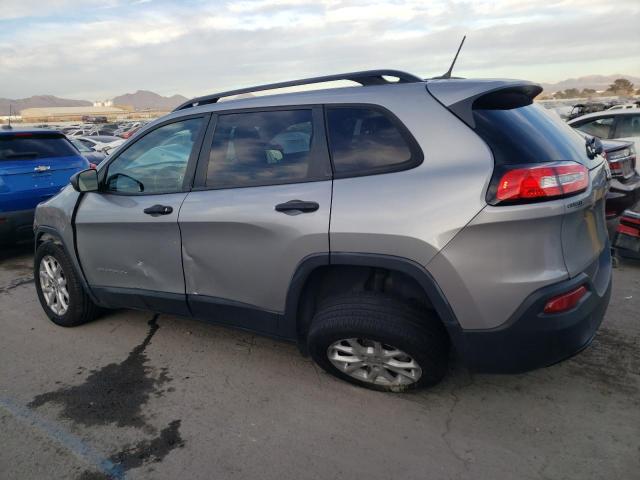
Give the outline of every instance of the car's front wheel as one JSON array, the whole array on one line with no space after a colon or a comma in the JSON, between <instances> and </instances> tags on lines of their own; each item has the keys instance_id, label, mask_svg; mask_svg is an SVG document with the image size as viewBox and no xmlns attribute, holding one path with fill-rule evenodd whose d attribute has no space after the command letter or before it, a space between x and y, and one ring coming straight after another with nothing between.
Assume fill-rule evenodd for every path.
<instances>
[{"instance_id":1,"label":"car's front wheel","mask_svg":"<svg viewBox=\"0 0 640 480\"><path fill-rule=\"evenodd\" d=\"M449 340L446 331L440 322L426 311L394 298L376 292L363 292L329 298L320 305L313 320L307 339L308 349L313 359L329 373L352 383L376 390L397 392L434 385L444 377L448 364Z\"/></svg>"},{"instance_id":2,"label":"car's front wheel","mask_svg":"<svg viewBox=\"0 0 640 480\"><path fill-rule=\"evenodd\" d=\"M53 242L47 241L38 246L34 261L34 275L37 293L40 303L48 317L55 323L61 326L68 327L80 325L92 320L98 315L99 309L91 300L84 290L74 271L71 261L63 247Z\"/></svg>"}]
</instances>

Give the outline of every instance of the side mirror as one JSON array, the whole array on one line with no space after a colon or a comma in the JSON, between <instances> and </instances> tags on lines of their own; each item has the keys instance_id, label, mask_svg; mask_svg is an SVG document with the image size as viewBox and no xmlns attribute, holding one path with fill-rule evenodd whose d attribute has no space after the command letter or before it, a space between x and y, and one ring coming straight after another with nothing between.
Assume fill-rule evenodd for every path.
<instances>
[{"instance_id":1,"label":"side mirror","mask_svg":"<svg viewBox=\"0 0 640 480\"><path fill-rule=\"evenodd\" d=\"M93 169L88 169L79 172L75 174L70 178L70 182L74 189L79 192L90 192L98 190L98 175L97 170Z\"/></svg>"}]
</instances>

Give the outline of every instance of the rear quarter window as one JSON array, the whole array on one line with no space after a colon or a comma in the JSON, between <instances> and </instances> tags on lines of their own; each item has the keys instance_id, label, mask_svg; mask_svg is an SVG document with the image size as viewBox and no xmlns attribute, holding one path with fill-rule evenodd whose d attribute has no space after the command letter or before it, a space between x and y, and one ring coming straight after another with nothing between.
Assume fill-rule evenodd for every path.
<instances>
[{"instance_id":1,"label":"rear quarter window","mask_svg":"<svg viewBox=\"0 0 640 480\"><path fill-rule=\"evenodd\" d=\"M416 166L422 161L422 154L417 144L399 121L381 109L362 106L327 106L327 117L329 144L336 177L356 176L373 174L406 169Z\"/></svg>"},{"instance_id":2,"label":"rear quarter window","mask_svg":"<svg viewBox=\"0 0 640 480\"><path fill-rule=\"evenodd\" d=\"M475 130L482 137L492 150L496 165L536 163L555 161L570 160L582 162L586 159L585 139L558 117L548 113L542 107L534 104L517 108L505 109L474 109Z\"/></svg>"},{"instance_id":3,"label":"rear quarter window","mask_svg":"<svg viewBox=\"0 0 640 480\"><path fill-rule=\"evenodd\" d=\"M79 154L75 147L63 136L53 134L49 135L44 135L22 136L16 135L0 136L0 160L15 160L26 159L49 158L55 158L71 156L78 156Z\"/></svg>"}]
</instances>

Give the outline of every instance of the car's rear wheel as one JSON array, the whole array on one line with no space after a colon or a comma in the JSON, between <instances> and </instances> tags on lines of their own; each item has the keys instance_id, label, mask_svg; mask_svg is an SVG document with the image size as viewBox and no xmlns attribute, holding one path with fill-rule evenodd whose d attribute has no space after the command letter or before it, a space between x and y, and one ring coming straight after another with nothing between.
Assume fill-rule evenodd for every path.
<instances>
[{"instance_id":1,"label":"car's rear wheel","mask_svg":"<svg viewBox=\"0 0 640 480\"><path fill-rule=\"evenodd\" d=\"M72 266L71 261L62 246L52 242L44 242L38 247L34 261L34 274L37 292L41 305L50 319L58 325L68 327L80 325L92 320L98 315L99 309L91 300L84 290Z\"/></svg>"},{"instance_id":2,"label":"car's rear wheel","mask_svg":"<svg viewBox=\"0 0 640 480\"><path fill-rule=\"evenodd\" d=\"M446 374L448 363L449 341L445 328L427 310L410 305L398 299L374 292L364 292L333 297L319 305L308 335L308 349L313 359L329 373L352 383L376 390L396 392L436 385Z\"/></svg>"}]
</instances>

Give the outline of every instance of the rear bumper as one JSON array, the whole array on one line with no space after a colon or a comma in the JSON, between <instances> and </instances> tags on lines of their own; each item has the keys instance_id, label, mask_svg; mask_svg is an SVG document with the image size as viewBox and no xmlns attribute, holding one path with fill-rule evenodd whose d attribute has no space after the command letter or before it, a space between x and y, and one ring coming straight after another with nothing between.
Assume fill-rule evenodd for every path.
<instances>
[{"instance_id":1,"label":"rear bumper","mask_svg":"<svg viewBox=\"0 0 640 480\"><path fill-rule=\"evenodd\" d=\"M30 210L25 210L9 212L0 212L0 244L7 244L32 238L33 234L33 225L35 209L28 209Z\"/></svg>"},{"instance_id":2,"label":"rear bumper","mask_svg":"<svg viewBox=\"0 0 640 480\"><path fill-rule=\"evenodd\" d=\"M628 258L640 259L640 213L630 210L626 210L621 216L618 223L614 237L614 246L618 255Z\"/></svg>"},{"instance_id":3,"label":"rear bumper","mask_svg":"<svg viewBox=\"0 0 640 480\"><path fill-rule=\"evenodd\" d=\"M464 362L472 370L489 373L518 373L553 364L572 356L589 345L602 321L609 302L611 291L611 260L610 249L608 244L603 250L598 259L583 272L571 279L540 289L529 296L508 322L497 328L485 330L462 330L456 346ZM549 315L543 313L544 306L550 298L580 286L585 284L589 291L576 307L565 313Z\"/></svg>"},{"instance_id":4,"label":"rear bumper","mask_svg":"<svg viewBox=\"0 0 640 480\"><path fill-rule=\"evenodd\" d=\"M623 182L617 179L612 179L606 198L606 209L608 218L619 216L623 211L632 207L640 200L640 175L637 174Z\"/></svg>"}]
</instances>

